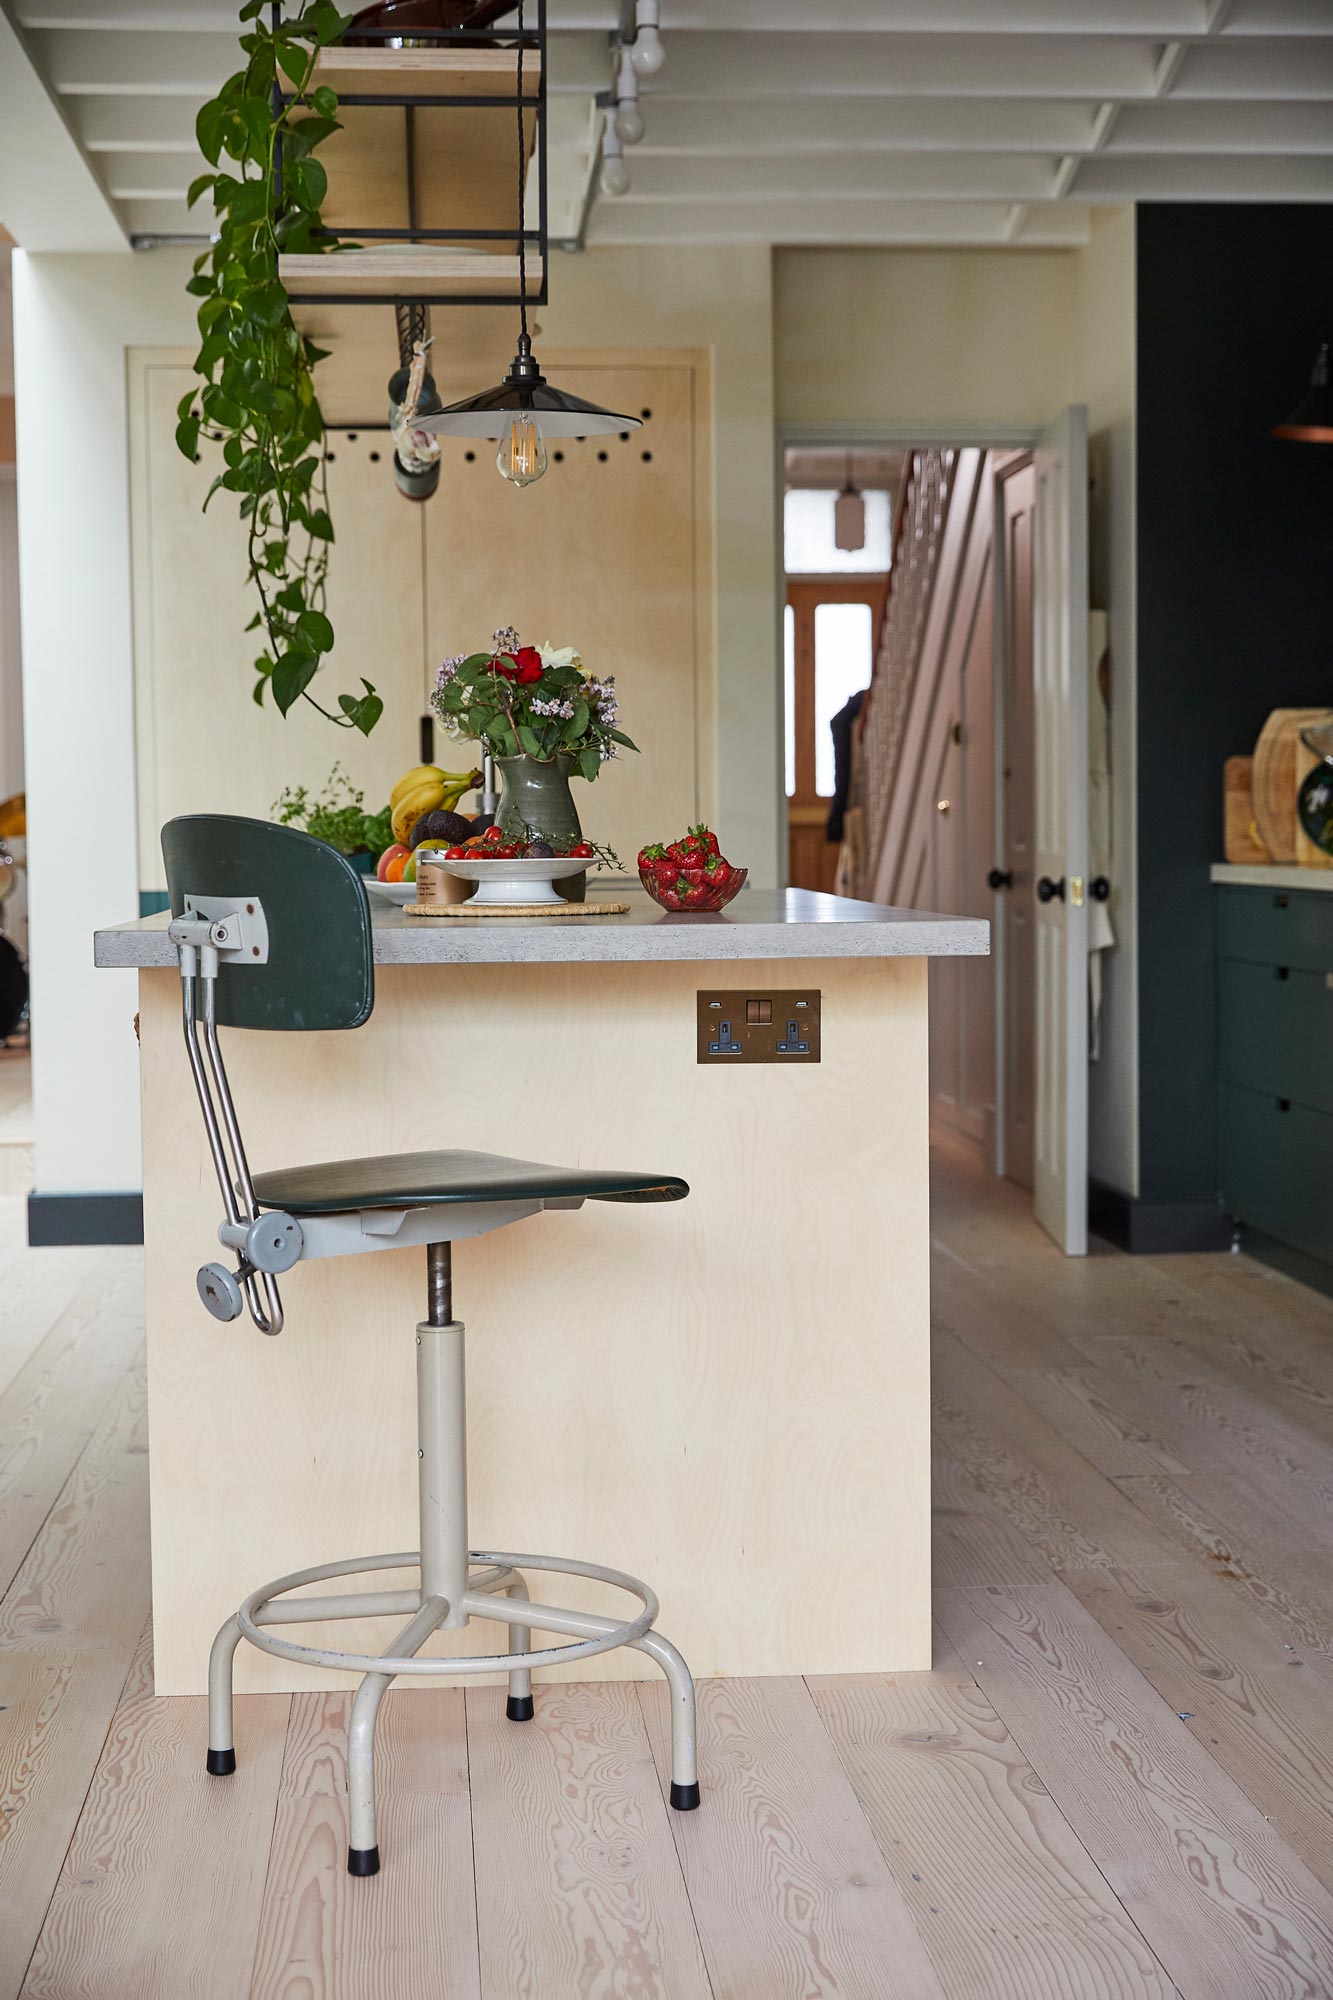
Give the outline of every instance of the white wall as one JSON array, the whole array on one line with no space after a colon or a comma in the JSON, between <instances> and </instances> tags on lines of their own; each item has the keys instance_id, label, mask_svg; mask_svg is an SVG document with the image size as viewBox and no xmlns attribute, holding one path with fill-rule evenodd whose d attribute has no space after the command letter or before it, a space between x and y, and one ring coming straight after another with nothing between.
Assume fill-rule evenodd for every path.
<instances>
[{"instance_id":1,"label":"white wall","mask_svg":"<svg viewBox=\"0 0 1333 2000\"><path fill-rule=\"evenodd\" d=\"M1104 954L1101 1060L1090 1068L1089 1171L1094 1178L1133 1196L1139 1193L1136 779L1135 242L1134 210L1126 208L1093 212L1091 243L1075 257L1080 380L1078 393L1089 412L1091 571L1093 603L1109 613L1111 670L1112 882L1111 912L1117 939L1116 948Z\"/></svg>"},{"instance_id":2,"label":"white wall","mask_svg":"<svg viewBox=\"0 0 1333 2000\"><path fill-rule=\"evenodd\" d=\"M1075 275L1077 251L856 249L780 250L775 257L775 394L779 421L785 425L947 428L974 427L979 439L999 430L1036 428L1076 398Z\"/></svg>"},{"instance_id":3,"label":"white wall","mask_svg":"<svg viewBox=\"0 0 1333 2000\"><path fill-rule=\"evenodd\" d=\"M137 912L134 735L125 349L133 343L190 343L194 322L184 290L190 253L42 255L17 253L14 258L14 341L19 465L18 504L33 1005L33 1070L37 1187L42 1193L134 1190L140 1183L134 975L93 970L91 932Z\"/></svg>"}]
</instances>

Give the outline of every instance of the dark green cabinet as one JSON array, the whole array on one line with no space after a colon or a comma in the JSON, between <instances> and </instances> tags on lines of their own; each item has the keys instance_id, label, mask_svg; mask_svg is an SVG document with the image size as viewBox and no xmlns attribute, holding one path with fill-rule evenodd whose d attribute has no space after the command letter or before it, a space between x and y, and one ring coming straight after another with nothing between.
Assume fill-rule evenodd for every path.
<instances>
[{"instance_id":1,"label":"dark green cabinet","mask_svg":"<svg viewBox=\"0 0 1333 2000\"><path fill-rule=\"evenodd\" d=\"M1333 1266L1333 1193L1328 1174L1333 1158L1333 891L1225 885L1218 890L1220 1109L1222 1189L1226 1209L1239 1223Z\"/></svg>"}]
</instances>

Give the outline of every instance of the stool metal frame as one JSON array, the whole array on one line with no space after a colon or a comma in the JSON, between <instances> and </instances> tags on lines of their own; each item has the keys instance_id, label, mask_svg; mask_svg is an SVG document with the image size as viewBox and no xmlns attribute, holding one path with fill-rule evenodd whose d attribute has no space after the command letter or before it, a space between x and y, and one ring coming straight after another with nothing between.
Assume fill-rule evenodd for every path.
<instances>
[{"instance_id":1,"label":"stool metal frame","mask_svg":"<svg viewBox=\"0 0 1333 2000\"><path fill-rule=\"evenodd\" d=\"M566 1557L469 1548L467 1507L464 1327L453 1315L451 1245L550 1208L579 1208L581 1197L448 1204L297 1217L258 1205L216 1029L219 966L253 967L268 962L267 924L260 896L212 898L191 893L169 928L180 960L185 1041L226 1213L218 1239L240 1256L236 1274L216 1263L199 1272L199 1294L217 1318L232 1320L246 1307L264 1333L280 1333L284 1318L276 1278L299 1261L423 1244L427 1247L428 1313L417 1329L419 1547L413 1551L359 1557L298 1570L252 1592L218 1632L210 1654L208 1772L221 1776L235 1771L232 1688L234 1656L240 1641L302 1665L364 1674L352 1702L348 1736L349 1872L362 1877L379 1871L374 1778L374 1732L382 1697L395 1678L441 1679L467 1673L505 1672L508 1676L507 1716L516 1723L533 1718L532 1670L629 1646L651 1658L666 1675L671 1695L671 1805L685 1811L699 1805L693 1680L678 1649L655 1629L659 1603L649 1585L619 1570ZM612 1585L640 1601L635 1616L611 1618L530 1600L524 1571L580 1576ZM278 1636L277 1626L405 1614L407 1623L380 1655L300 1643ZM513 1649L493 1654L420 1657L420 1649L435 1631L461 1629L478 1616L510 1627ZM298 1589L364 1573L416 1569L420 1580L404 1589L293 1597ZM534 1649L532 1629L561 1636L567 1643Z\"/></svg>"}]
</instances>

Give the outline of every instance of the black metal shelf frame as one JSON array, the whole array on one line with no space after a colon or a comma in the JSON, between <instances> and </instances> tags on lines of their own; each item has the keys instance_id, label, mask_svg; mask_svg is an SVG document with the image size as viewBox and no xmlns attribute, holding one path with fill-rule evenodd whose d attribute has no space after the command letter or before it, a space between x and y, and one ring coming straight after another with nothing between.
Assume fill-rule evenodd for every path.
<instances>
[{"instance_id":1,"label":"black metal shelf frame","mask_svg":"<svg viewBox=\"0 0 1333 2000\"><path fill-rule=\"evenodd\" d=\"M405 229L374 227L319 231L333 245L369 240L430 243L495 241L534 246L541 261L541 283L527 292L529 306L547 303L549 248L547 168L547 0L536 0L536 26L524 29L520 44L541 58L537 91L498 96L475 93L339 93L339 107L403 108L409 226ZM517 230L477 228L430 229L416 225L414 114L417 109L528 109L535 110L534 157L538 174L538 225L524 226L521 206ZM420 292L338 293L288 292L291 304L342 306L513 306L516 293L437 294ZM503 47L517 54L521 40L517 30L412 28L412 43L436 47ZM368 41L395 42L402 31L364 28L357 35ZM275 113L295 100L275 84L273 96ZM275 191L281 208L281 149L274 156ZM275 27L281 19L281 0L273 0L272 16Z\"/></svg>"}]
</instances>

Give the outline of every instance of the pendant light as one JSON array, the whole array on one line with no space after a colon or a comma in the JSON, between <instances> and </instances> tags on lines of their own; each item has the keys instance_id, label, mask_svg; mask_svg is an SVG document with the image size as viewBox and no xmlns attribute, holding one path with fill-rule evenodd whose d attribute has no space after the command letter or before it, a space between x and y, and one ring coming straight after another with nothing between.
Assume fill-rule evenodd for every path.
<instances>
[{"instance_id":1,"label":"pendant light","mask_svg":"<svg viewBox=\"0 0 1333 2000\"><path fill-rule=\"evenodd\" d=\"M583 437L631 431L641 426L641 419L609 411L547 383L533 354L528 328L526 255L523 216L526 145L523 98L524 0L518 0L517 117L518 149L518 238L520 331L516 354L504 379L495 387L417 419L417 429L461 437L499 438L496 466L503 478L520 487L536 482L547 469L546 439L552 437Z\"/></svg>"},{"instance_id":2,"label":"pendant light","mask_svg":"<svg viewBox=\"0 0 1333 2000\"><path fill-rule=\"evenodd\" d=\"M852 456L850 451L847 455L845 482L835 501L834 514L834 542L837 549L847 552L855 552L865 549L866 510L864 497L854 484Z\"/></svg>"},{"instance_id":3,"label":"pendant light","mask_svg":"<svg viewBox=\"0 0 1333 2000\"><path fill-rule=\"evenodd\" d=\"M1333 443L1333 389L1330 385L1330 342L1324 341L1315 360L1309 389L1283 422L1271 428L1273 436L1305 442Z\"/></svg>"}]
</instances>

